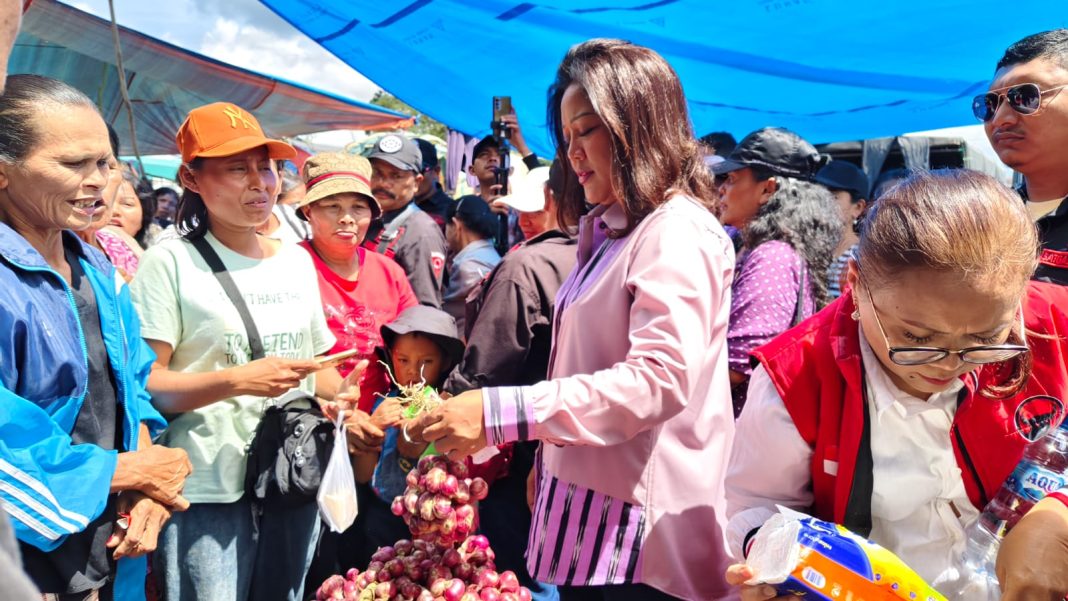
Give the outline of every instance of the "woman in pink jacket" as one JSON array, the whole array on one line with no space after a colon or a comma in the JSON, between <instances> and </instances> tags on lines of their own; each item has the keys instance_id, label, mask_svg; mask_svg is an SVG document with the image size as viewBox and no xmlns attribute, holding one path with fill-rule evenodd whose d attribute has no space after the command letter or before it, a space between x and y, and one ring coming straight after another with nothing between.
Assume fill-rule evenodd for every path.
<instances>
[{"instance_id":1,"label":"woman in pink jacket","mask_svg":"<svg viewBox=\"0 0 1068 601\"><path fill-rule=\"evenodd\" d=\"M655 52L623 41L598 39L572 47L560 66L551 93L549 116L568 179L560 205L561 222L579 225L579 261L558 295L548 381L531 386L490 388L462 393L425 418L423 436L453 458L512 441L543 440L536 472L536 498L527 553L528 568L536 580L560 585L563 600L722 599L732 594L718 569L727 563L724 539L724 472L734 432L725 343L734 257L731 242L710 210L715 193L691 130L682 88L674 70ZM595 206L589 215L577 220L584 200Z\"/></svg>"}]
</instances>

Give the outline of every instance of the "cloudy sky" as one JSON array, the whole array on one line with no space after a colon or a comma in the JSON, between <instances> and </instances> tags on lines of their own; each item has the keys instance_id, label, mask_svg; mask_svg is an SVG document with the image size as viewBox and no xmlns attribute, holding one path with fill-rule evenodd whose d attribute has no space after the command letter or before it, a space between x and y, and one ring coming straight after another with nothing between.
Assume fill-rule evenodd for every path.
<instances>
[{"instance_id":1,"label":"cloudy sky","mask_svg":"<svg viewBox=\"0 0 1068 601\"><path fill-rule=\"evenodd\" d=\"M117 20L119 24L218 60L265 74L282 78L365 102L378 90L377 86L277 16L257 0L114 0ZM60 0L70 5L106 19L110 19L107 0Z\"/></svg>"}]
</instances>

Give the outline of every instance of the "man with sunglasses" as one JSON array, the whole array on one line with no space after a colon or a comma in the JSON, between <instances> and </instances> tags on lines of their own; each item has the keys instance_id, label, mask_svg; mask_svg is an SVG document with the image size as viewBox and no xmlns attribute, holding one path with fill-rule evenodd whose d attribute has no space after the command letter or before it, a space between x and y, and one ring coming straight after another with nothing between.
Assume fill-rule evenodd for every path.
<instances>
[{"instance_id":1,"label":"man with sunglasses","mask_svg":"<svg viewBox=\"0 0 1068 601\"><path fill-rule=\"evenodd\" d=\"M1024 175L1025 185L1019 190L1028 203L1030 212L1036 218L1043 251L1034 278L1068 286L1068 203L1062 202L1068 195L1068 113L1068 45L1068 29L1057 29L1029 36L1011 45L997 64L995 75L988 92L973 98L973 113L984 125L989 140L1002 162Z\"/></svg>"}]
</instances>

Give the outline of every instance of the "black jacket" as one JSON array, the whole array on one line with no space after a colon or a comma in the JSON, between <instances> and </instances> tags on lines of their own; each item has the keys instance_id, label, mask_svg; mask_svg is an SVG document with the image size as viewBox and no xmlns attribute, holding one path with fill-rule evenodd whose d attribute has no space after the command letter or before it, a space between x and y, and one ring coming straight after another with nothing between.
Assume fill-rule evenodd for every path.
<instances>
[{"instance_id":1,"label":"black jacket","mask_svg":"<svg viewBox=\"0 0 1068 601\"><path fill-rule=\"evenodd\" d=\"M1055 211L1044 216L1036 221L1042 251L1037 269L1033 275L1034 280L1061 285L1068 285L1068 201L1067 197L1060 204ZM1024 199L1028 199L1026 186L1016 189Z\"/></svg>"},{"instance_id":2,"label":"black jacket","mask_svg":"<svg viewBox=\"0 0 1068 601\"><path fill-rule=\"evenodd\" d=\"M576 264L576 241L562 232L553 230L540 235L509 252L467 303L467 347L462 361L450 375L443 388L452 394L488 386L533 384L546 379L552 335L551 327L556 293Z\"/></svg>"},{"instance_id":3,"label":"black jacket","mask_svg":"<svg viewBox=\"0 0 1068 601\"><path fill-rule=\"evenodd\" d=\"M1059 207L1052 213L1043 217L1035 223L1038 227L1043 254L1040 258L1040 263L1034 275L1034 279L1061 285L1068 285L1068 202L1062 201Z\"/></svg>"},{"instance_id":4,"label":"black jacket","mask_svg":"<svg viewBox=\"0 0 1068 601\"><path fill-rule=\"evenodd\" d=\"M440 309L442 302L442 283L446 254L446 243L440 227L430 216L417 208L414 212L406 217L403 226L394 240L387 244L381 252L398 263L403 269L420 304ZM366 236L363 246L377 252L384 227L402 213L404 209L384 214L373 222Z\"/></svg>"}]
</instances>

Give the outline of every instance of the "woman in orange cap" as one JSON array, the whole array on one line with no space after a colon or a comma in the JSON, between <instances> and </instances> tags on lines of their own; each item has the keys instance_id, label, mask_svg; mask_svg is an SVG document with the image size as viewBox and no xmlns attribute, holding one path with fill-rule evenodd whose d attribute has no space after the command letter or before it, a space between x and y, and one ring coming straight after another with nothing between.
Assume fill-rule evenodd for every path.
<instances>
[{"instance_id":1,"label":"woman in orange cap","mask_svg":"<svg viewBox=\"0 0 1068 601\"><path fill-rule=\"evenodd\" d=\"M185 513L176 514L162 534L155 565L168 600L303 599L303 583L320 526L315 500L293 507L268 506L257 519L245 491L246 449L270 401L293 389L331 399L341 381L335 369L319 370L315 357L329 350L336 342L324 319L314 267L306 252L257 234L256 229L270 217L277 180L275 160L294 157L296 151L286 143L266 138L255 117L234 104L216 103L194 109L176 133L183 161L179 175L185 190L178 207L177 228L181 238L163 241L144 255L132 288L142 320L142 335L158 356L147 384L157 408L173 417L162 439L189 452L195 475L186 481L185 493L192 506ZM255 327L246 327L242 309Z\"/></svg>"}]
</instances>

